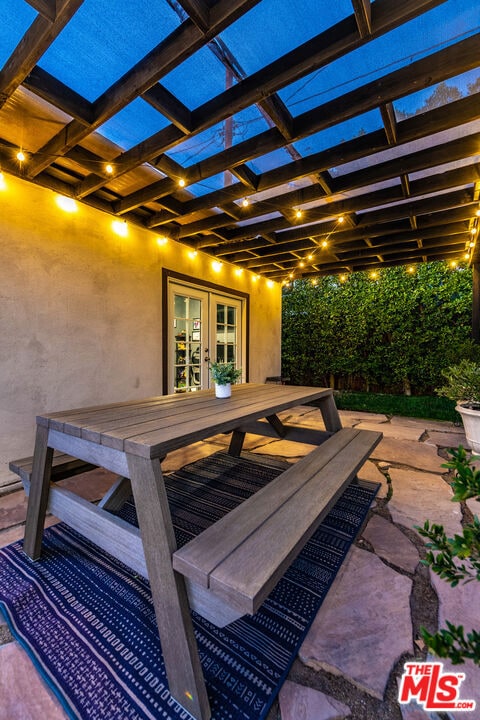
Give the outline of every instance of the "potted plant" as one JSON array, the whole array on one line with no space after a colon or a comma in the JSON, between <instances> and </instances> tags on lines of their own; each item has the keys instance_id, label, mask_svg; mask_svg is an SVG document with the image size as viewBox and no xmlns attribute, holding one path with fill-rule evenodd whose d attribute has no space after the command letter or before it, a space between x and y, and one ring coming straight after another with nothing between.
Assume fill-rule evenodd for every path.
<instances>
[{"instance_id":1,"label":"potted plant","mask_svg":"<svg viewBox=\"0 0 480 720\"><path fill-rule=\"evenodd\" d=\"M221 363L223 362L212 362L210 366L212 378L215 383L215 392L216 396L221 398L230 397L231 393L231 384L236 382L236 380L240 378L242 373L241 369L236 369L233 362Z\"/></svg>"},{"instance_id":2,"label":"potted plant","mask_svg":"<svg viewBox=\"0 0 480 720\"><path fill-rule=\"evenodd\" d=\"M446 380L445 384L436 390L437 394L444 396L456 401L456 411L461 415L467 439L470 449L480 454L480 365L464 358L457 364L446 369L442 373Z\"/></svg>"}]
</instances>

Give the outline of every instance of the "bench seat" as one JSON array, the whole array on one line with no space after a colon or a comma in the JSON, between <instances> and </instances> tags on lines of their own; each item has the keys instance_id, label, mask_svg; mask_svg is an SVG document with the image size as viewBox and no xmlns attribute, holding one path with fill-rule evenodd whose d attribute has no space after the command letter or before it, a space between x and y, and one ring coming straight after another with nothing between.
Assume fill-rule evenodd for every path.
<instances>
[{"instance_id":1,"label":"bench seat","mask_svg":"<svg viewBox=\"0 0 480 720\"><path fill-rule=\"evenodd\" d=\"M241 615L255 613L305 544L315 531L383 436L378 432L347 428L341 429L263 488L173 554L173 568L187 577L187 583L192 589L197 586L212 594Z\"/></svg>"},{"instance_id":2,"label":"bench seat","mask_svg":"<svg viewBox=\"0 0 480 720\"><path fill-rule=\"evenodd\" d=\"M83 461L61 452L54 451L53 456L51 476L51 481L58 481L96 468L96 465ZM15 460L9 462L9 469L19 476L23 484L27 483L30 484L33 464L33 457L28 457Z\"/></svg>"}]
</instances>

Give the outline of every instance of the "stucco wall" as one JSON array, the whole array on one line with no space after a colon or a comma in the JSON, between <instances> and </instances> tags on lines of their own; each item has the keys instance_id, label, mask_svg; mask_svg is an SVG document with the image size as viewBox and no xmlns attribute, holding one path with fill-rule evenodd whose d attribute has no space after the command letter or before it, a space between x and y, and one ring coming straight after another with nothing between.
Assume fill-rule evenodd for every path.
<instances>
[{"instance_id":1,"label":"stucco wall","mask_svg":"<svg viewBox=\"0 0 480 720\"><path fill-rule=\"evenodd\" d=\"M266 376L280 374L281 291L279 286L268 287L263 278L255 282L248 271L238 278L232 266L224 264L220 273L213 272L210 258L200 253L192 261L185 246L171 242L160 248L154 234L130 224L127 238L121 238L112 231L113 217L80 204L76 212L70 214L58 209L55 193L4 174L6 187L0 191L0 479L8 475L8 460L32 453L36 413L150 396L162 393L161 313L162 267L250 294L250 381L263 382Z\"/></svg>"}]
</instances>

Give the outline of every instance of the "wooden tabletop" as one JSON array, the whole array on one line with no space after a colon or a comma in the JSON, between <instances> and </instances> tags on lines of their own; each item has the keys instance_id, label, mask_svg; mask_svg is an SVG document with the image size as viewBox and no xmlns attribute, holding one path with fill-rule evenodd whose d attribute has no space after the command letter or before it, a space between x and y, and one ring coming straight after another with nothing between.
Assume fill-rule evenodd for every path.
<instances>
[{"instance_id":1,"label":"wooden tabletop","mask_svg":"<svg viewBox=\"0 0 480 720\"><path fill-rule=\"evenodd\" d=\"M249 383L232 386L232 397L224 399L215 398L213 389L191 393L160 396L144 399L45 414L37 417L37 424L62 433L118 450L148 458L161 457L172 450L208 437L218 432L228 432L242 423L273 415L291 407L323 398L328 399L333 397L331 388L320 388Z\"/></svg>"}]
</instances>

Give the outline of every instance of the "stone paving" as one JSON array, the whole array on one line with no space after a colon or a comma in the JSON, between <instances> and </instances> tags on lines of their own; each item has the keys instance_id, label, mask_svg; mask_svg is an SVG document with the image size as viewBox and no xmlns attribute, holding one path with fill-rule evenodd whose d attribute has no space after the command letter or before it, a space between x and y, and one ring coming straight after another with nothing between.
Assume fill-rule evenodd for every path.
<instances>
[{"instance_id":1,"label":"stone paving","mask_svg":"<svg viewBox=\"0 0 480 720\"><path fill-rule=\"evenodd\" d=\"M345 411L341 413L343 425L381 430L384 438L359 473L359 478L381 483L381 487L371 511L299 651L298 656L267 720L440 720L451 719L480 720L480 668L471 663L452 667L452 672L464 672L466 677L461 686L460 699L476 700L477 712L428 713L414 702L403 705L398 704L398 685L405 660L426 660L427 655L419 636L420 624L432 630L445 624L445 620L464 625L466 631L480 627L480 592L478 583L470 583L453 589L419 562L424 553L423 541L415 529L427 519L444 524L449 536L459 531L462 520L462 508L451 500L451 491L446 481L445 448L466 444L463 431L452 424ZM0 720L62 719L66 716L57 701L41 683L25 653L11 638L0 616ZM22 537L26 506L22 489L0 497L0 547ZM295 460L312 447L249 434L244 448L254 452ZM163 468L171 470L210 454L228 443L228 437L219 435L168 456ZM106 471L98 470L63 482L90 499L100 498L113 478ZM302 407L285 413L280 417L300 425L324 429L318 409ZM478 514L478 502L471 500L466 504L470 512Z\"/></svg>"}]
</instances>

